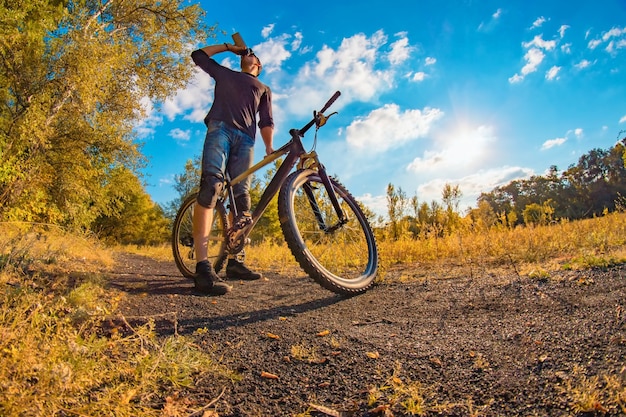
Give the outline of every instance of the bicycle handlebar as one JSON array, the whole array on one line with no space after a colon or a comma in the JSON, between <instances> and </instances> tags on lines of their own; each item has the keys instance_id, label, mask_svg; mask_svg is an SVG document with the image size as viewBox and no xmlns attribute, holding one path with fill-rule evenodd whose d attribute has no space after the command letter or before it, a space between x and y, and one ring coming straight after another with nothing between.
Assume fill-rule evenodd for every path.
<instances>
[{"instance_id":1,"label":"bicycle handlebar","mask_svg":"<svg viewBox=\"0 0 626 417\"><path fill-rule=\"evenodd\" d=\"M324 106L319 112L320 113L322 113L326 111L337 99L341 94L341 92L340 91L336 91L334 94L328 101Z\"/></svg>"},{"instance_id":2,"label":"bicycle handlebar","mask_svg":"<svg viewBox=\"0 0 626 417\"><path fill-rule=\"evenodd\" d=\"M337 99L341 95L341 91L336 91L330 99L326 103L319 112L314 112L314 118L302 128L296 131L292 129L290 132L299 136L304 136L304 133L314 125L318 119L318 113L320 114L327 110Z\"/></svg>"}]
</instances>

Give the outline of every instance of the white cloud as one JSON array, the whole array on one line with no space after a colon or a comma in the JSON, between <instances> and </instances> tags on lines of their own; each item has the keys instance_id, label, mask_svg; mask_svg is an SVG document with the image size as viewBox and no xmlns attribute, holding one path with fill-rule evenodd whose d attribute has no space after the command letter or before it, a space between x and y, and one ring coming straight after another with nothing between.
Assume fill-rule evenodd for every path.
<instances>
[{"instance_id":1,"label":"white cloud","mask_svg":"<svg viewBox=\"0 0 626 417\"><path fill-rule=\"evenodd\" d=\"M531 27L532 28L538 28L542 26L547 20L545 17L541 16L542 17L538 17L533 23Z\"/></svg>"},{"instance_id":2,"label":"white cloud","mask_svg":"<svg viewBox=\"0 0 626 417\"><path fill-rule=\"evenodd\" d=\"M615 55L618 51L616 50L626 47L626 27L622 28L614 27L608 31L603 33L601 37L593 39L588 42L588 48L593 50L599 46L603 43L607 43L607 46L603 49L612 55Z\"/></svg>"},{"instance_id":3,"label":"white cloud","mask_svg":"<svg viewBox=\"0 0 626 417\"><path fill-rule=\"evenodd\" d=\"M561 67L557 66L553 66L546 74L546 76L545 76L547 80L553 80L557 79L558 81L558 74L561 69Z\"/></svg>"},{"instance_id":4,"label":"white cloud","mask_svg":"<svg viewBox=\"0 0 626 417\"><path fill-rule=\"evenodd\" d=\"M178 142L187 142L191 139L191 134L190 130L183 130L179 128L174 128L169 132L169 136L176 140Z\"/></svg>"},{"instance_id":5,"label":"white cloud","mask_svg":"<svg viewBox=\"0 0 626 417\"><path fill-rule=\"evenodd\" d=\"M556 146L560 146L566 142L568 138L557 138L545 141L542 145L541 150L546 150L552 148Z\"/></svg>"},{"instance_id":6,"label":"white cloud","mask_svg":"<svg viewBox=\"0 0 626 417\"><path fill-rule=\"evenodd\" d=\"M138 121L134 128L134 130L137 134L139 138L146 138L153 135L156 131L156 127L163 123L163 119L158 112L151 101L148 97L145 97L140 100L141 114L142 118Z\"/></svg>"},{"instance_id":7,"label":"white cloud","mask_svg":"<svg viewBox=\"0 0 626 417\"><path fill-rule=\"evenodd\" d=\"M599 39L595 39L588 42L588 48L592 50L594 49L602 43L603 42Z\"/></svg>"},{"instance_id":8,"label":"white cloud","mask_svg":"<svg viewBox=\"0 0 626 417\"><path fill-rule=\"evenodd\" d=\"M394 66L379 68L381 59L385 58L385 53L382 49L387 43L387 37L381 29L369 37L363 34L359 34L343 39L337 50L325 45L316 55L315 59L304 64L298 74L293 85L289 87L288 92L294 92L287 95L285 109L296 115L308 115L311 111L311 103L323 103L335 90L340 90L344 98L334 107L337 109L349 102L355 100L366 102L392 87L396 75ZM409 47L400 42L395 45L401 49Z\"/></svg>"},{"instance_id":9,"label":"white cloud","mask_svg":"<svg viewBox=\"0 0 626 417\"><path fill-rule=\"evenodd\" d=\"M569 25L562 25L559 29L559 33L561 38L563 38L567 29L571 28L570 27Z\"/></svg>"},{"instance_id":10,"label":"white cloud","mask_svg":"<svg viewBox=\"0 0 626 417\"><path fill-rule=\"evenodd\" d=\"M626 34L626 27L622 29L620 28L615 28L615 27L603 34L602 39L605 42L614 37L619 37L625 34Z\"/></svg>"},{"instance_id":11,"label":"white cloud","mask_svg":"<svg viewBox=\"0 0 626 417\"><path fill-rule=\"evenodd\" d=\"M388 60L392 65L396 65L406 61L409 57L410 53L414 48L409 46L408 38L404 34L401 38L391 44L391 50L387 56Z\"/></svg>"},{"instance_id":12,"label":"white cloud","mask_svg":"<svg viewBox=\"0 0 626 417\"><path fill-rule=\"evenodd\" d=\"M366 194L356 197L359 202L360 202L375 213L381 216L385 217L387 212L387 198L386 194L383 194L375 196L367 192Z\"/></svg>"},{"instance_id":13,"label":"white cloud","mask_svg":"<svg viewBox=\"0 0 626 417\"><path fill-rule=\"evenodd\" d=\"M214 83L212 78L203 71L197 68L192 78L185 89L178 90L174 96L165 100L162 105L161 113L165 115L168 120L173 120L177 117L183 115L184 119L194 122L199 122L203 120L207 113L213 98L213 89Z\"/></svg>"},{"instance_id":14,"label":"white cloud","mask_svg":"<svg viewBox=\"0 0 626 417\"><path fill-rule=\"evenodd\" d=\"M480 23L477 29L480 32L489 32L493 30L496 26L499 20L503 13L503 10L499 8L492 14L490 19L485 23L484 21Z\"/></svg>"},{"instance_id":15,"label":"white cloud","mask_svg":"<svg viewBox=\"0 0 626 417\"><path fill-rule=\"evenodd\" d=\"M542 34L535 36L532 41L522 43L523 47L526 48L534 47L550 51L556 47L556 41L552 40L551 41L547 41L542 38Z\"/></svg>"},{"instance_id":16,"label":"white cloud","mask_svg":"<svg viewBox=\"0 0 626 417\"><path fill-rule=\"evenodd\" d=\"M292 40L291 35L283 35L278 37L270 38L263 42L253 47L255 53L259 58L263 67L262 71L265 74L271 73L279 70L284 61L291 57L291 53L288 49Z\"/></svg>"},{"instance_id":17,"label":"white cloud","mask_svg":"<svg viewBox=\"0 0 626 417\"><path fill-rule=\"evenodd\" d=\"M626 123L626 115L624 115L624 116L620 118L619 122L620 124L622 123Z\"/></svg>"},{"instance_id":18,"label":"white cloud","mask_svg":"<svg viewBox=\"0 0 626 417\"><path fill-rule=\"evenodd\" d=\"M419 82L424 81L427 75L423 72L419 71L421 72L417 72L411 75L411 78L410 76L411 81Z\"/></svg>"},{"instance_id":19,"label":"white cloud","mask_svg":"<svg viewBox=\"0 0 626 417\"><path fill-rule=\"evenodd\" d=\"M428 66L433 65L437 62L436 58L432 57L427 57L425 60L425 65Z\"/></svg>"},{"instance_id":20,"label":"white cloud","mask_svg":"<svg viewBox=\"0 0 626 417\"><path fill-rule=\"evenodd\" d=\"M298 50L301 46L303 40L303 36L301 32L297 32L294 34L294 38L292 42L291 43L291 50L294 51Z\"/></svg>"},{"instance_id":21,"label":"white cloud","mask_svg":"<svg viewBox=\"0 0 626 417\"><path fill-rule=\"evenodd\" d=\"M541 64L545 56L545 54L538 49L532 47L525 55L525 59L527 63L521 70L522 75L526 75L536 71L538 66Z\"/></svg>"},{"instance_id":22,"label":"white cloud","mask_svg":"<svg viewBox=\"0 0 626 417\"><path fill-rule=\"evenodd\" d=\"M269 24L262 29L261 33L263 37L264 38L268 38L274 30L275 24Z\"/></svg>"},{"instance_id":23,"label":"white cloud","mask_svg":"<svg viewBox=\"0 0 626 417\"><path fill-rule=\"evenodd\" d=\"M365 150L369 152L383 152L420 138L428 134L432 125L443 116L443 112L437 108L411 109L402 112L397 104L387 104L381 108L375 109L365 117L356 119L346 128L346 141L351 147Z\"/></svg>"},{"instance_id":24,"label":"white cloud","mask_svg":"<svg viewBox=\"0 0 626 417\"><path fill-rule=\"evenodd\" d=\"M575 128L573 132L575 136L579 139L583 137L584 133L584 132L582 128Z\"/></svg>"},{"instance_id":25,"label":"white cloud","mask_svg":"<svg viewBox=\"0 0 626 417\"><path fill-rule=\"evenodd\" d=\"M582 59L578 64L574 64L577 69L583 69L588 67L593 64L592 63L586 59Z\"/></svg>"},{"instance_id":26,"label":"white cloud","mask_svg":"<svg viewBox=\"0 0 626 417\"><path fill-rule=\"evenodd\" d=\"M435 200L436 201L441 201L441 194L445 184L451 184L458 185L462 193L461 208L476 207L476 199L484 192L488 192L499 186L505 185L515 180L530 178L534 173L532 169L528 168L504 166L487 170L481 170L476 173L458 178L441 178L433 180L418 186L417 193L422 202Z\"/></svg>"}]
</instances>

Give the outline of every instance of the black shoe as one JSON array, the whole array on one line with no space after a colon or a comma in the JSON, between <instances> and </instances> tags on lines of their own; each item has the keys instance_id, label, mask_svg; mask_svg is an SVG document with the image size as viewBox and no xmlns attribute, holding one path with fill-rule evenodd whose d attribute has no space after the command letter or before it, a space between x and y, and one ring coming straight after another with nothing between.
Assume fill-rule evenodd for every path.
<instances>
[{"instance_id":1,"label":"black shoe","mask_svg":"<svg viewBox=\"0 0 626 417\"><path fill-rule=\"evenodd\" d=\"M235 259L229 259L226 269L226 275L229 279L234 280L249 280L247 281L256 280L262 278L262 274L252 271L243 264Z\"/></svg>"},{"instance_id":2,"label":"black shoe","mask_svg":"<svg viewBox=\"0 0 626 417\"><path fill-rule=\"evenodd\" d=\"M233 288L223 281L214 271L211 265L207 261L203 261L196 264L196 273L194 277L195 288L204 294L217 296L226 294Z\"/></svg>"}]
</instances>

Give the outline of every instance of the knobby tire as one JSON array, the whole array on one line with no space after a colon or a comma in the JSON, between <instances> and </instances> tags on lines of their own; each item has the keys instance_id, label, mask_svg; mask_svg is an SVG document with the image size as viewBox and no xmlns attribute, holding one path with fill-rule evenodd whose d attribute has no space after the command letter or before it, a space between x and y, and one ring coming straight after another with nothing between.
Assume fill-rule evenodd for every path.
<instances>
[{"instance_id":1,"label":"knobby tire","mask_svg":"<svg viewBox=\"0 0 626 417\"><path fill-rule=\"evenodd\" d=\"M330 291L344 295L355 295L366 291L374 284L378 263L378 255L375 238L367 219L358 203L342 184L330 177L331 183L342 207L347 216L347 223L332 230L321 230L319 223L321 219L327 228L337 224L337 215L317 171L311 170L300 170L291 174L282 186L279 194L278 209L281 226L288 246L301 267L319 284ZM309 185L315 198L317 210L313 209L305 190Z\"/></svg>"}]
</instances>

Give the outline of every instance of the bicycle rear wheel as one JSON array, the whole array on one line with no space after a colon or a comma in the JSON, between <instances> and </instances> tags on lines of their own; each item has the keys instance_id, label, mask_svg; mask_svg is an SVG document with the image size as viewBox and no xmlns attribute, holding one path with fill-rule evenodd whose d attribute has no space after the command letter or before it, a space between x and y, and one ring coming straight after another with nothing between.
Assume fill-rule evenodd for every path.
<instances>
[{"instance_id":1,"label":"bicycle rear wheel","mask_svg":"<svg viewBox=\"0 0 626 417\"><path fill-rule=\"evenodd\" d=\"M278 207L282 230L289 248L301 266L315 281L328 290L345 295L353 295L364 292L373 285L377 270L378 256L375 238L366 217L358 203L342 184L331 178L331 183L347 219L344 224L340 224L326 189L316 171L310 170L300 170L291 174L281 188L279 196Z\"/></svg>"},{"instance_id":2,"label":"bicycle rear wheel","mask_svg":"<svg viewBox=\"0 0 626 417\"><path fill-rule=\"evenodd\" d=\"M174 260L179 271L187 278L193 279L195 272L195 267L197 260L195 253L195 249L193 235L193 213L196 206L196 194L193 194L185 200L179 209L174 222L171 242ZM209 238L207 255L216 272L221 270L227 257L226 250L226 236L228 228L228 219L222 202L218 202L215 207L211 233Z\"/></svg>"}]
</instances>

